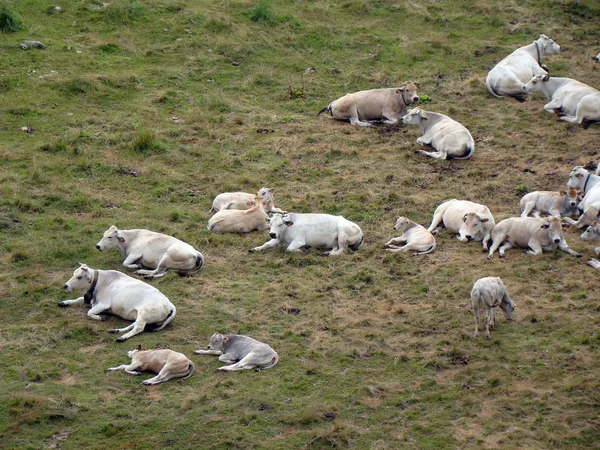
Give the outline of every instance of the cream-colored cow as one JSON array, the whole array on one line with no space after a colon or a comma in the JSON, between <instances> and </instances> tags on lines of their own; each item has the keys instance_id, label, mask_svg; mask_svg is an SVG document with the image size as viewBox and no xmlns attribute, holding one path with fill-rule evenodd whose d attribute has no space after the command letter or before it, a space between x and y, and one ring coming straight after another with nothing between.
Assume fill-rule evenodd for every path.
<instances>
[{"instance_id":1,"label":"cream-colored cow","mask_svg":"<svg viewBox=\"0 0 600 450\"><path fill-rule=\"evenodd\" d=\"M245 210L222 210L218 212L209 219L207 230L218 233L245 233L257 230L263 230L269 227L269 216L263 209L262 201L260 197L255 197L256 205L249 209Z\"/></svg>"},{"instance_id":2,"label":"cream-colored cow","mask_svg":"<svg viewBox=\"0 0 600 450\"><path fill-rule=\"evenodd\" d=\"M253 194L242 192L230 192L222 193L216 196L212 204L211 212L218 212L222 210L246 210L251 208L256 205L255 198L258 197L262 198L263 210L268 213L284 213L281 209L275 207L274 202L273 189L262 187L257 194Z\"/></svg>"},{"instance_id":3,"label":"cream-colored cow","mask_svg":"<svg viewBox=\"0 0 600 450\"><path fill-rule=\"evenodd\" d=\"M394 230L401 233L400 237L393 238L385 244L386 250L392 252L401 252L415 251L414 255L424 254L433 252L436 247L436 242L434 236L424 227L404 217L398 217L395 225ZM399 244L406 244L400 247Z\"/></svg>"},{"instance_id":4,"label":"cream-colored cow","mask_svg":"<svg viewBox=\"0 0 600 450\"><path fill-rule=\"evenodd\" d=\"M485 332L486 339L490 339L489 327L495 325L495 308L499 306L502 309L507 320L512 320L512 313L516 305L514 303L507 294L506 289L502 281L499 277L486 277L480 279L475 282L471 292L471 301L474 314L475 328L474 335L476 338L479 334L479 311L483 308L486 329Z\"/></svg>"}]
</instances>

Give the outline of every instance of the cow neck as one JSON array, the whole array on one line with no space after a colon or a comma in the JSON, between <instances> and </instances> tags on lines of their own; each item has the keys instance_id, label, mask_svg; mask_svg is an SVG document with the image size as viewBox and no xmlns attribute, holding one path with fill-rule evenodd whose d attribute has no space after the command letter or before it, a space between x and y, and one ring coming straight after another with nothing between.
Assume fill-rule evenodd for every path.
<instances>
[{"instance_id":1,"label":"cow neck","mask_svg":"<svg viewBox=\"0 0 600 450\"><path fill-rule=\"evenodd\" d=\"M98 272L97 270L93 270L93 276L91 285L88 291L85 293L84 298L84 303L87 304L91 304L94 298L94 291L96 287L98 280Z\"/></svg>"},{"instance_id":2,"label":"cow neck","mask_svg":"<svg viewBox=\"0 0 600 450\"><path fill-rule=\"evenodd\" d=\"M583 189L584 195L586 194L586 188L589 180L591 176L591 173L588 173Z\"/></svg>"}]
</instances>

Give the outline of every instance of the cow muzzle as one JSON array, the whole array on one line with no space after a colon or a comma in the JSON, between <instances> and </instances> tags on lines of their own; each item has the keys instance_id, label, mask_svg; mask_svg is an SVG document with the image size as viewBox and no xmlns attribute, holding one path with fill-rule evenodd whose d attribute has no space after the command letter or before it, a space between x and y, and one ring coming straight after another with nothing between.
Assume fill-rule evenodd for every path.
<instances>
[{"instance_id":1,"label":"cow muzzle","mask_svg":"<svg viewBox=\"0 0 600 450\"><path fill-rule=\"evenodd\" d=\"M64 285L64 289L68 291L70 290L69 287L69 286L67 283Z\"/></svg>"},{"instance_id":2,"label":"cow muzzle","mask_svg":"<svg viewBox=\"0 0 600 450\"><path fill-rule=\"evenodd\" d=\"M560 243L561 241L561 239L559 238L555 238L554 241L556 243Z\"/></svg>"},{"instance_id":3,"label":"cow muzzle","mask_svg":"<svg viewBox=\"0 0 600 450\"><path fill-rule=\"evenodd\" d=\"M421 99L417 96L414 96L411 102L409 103L415 103L419 101Z\"/></svg>"},{"instance_id":4,"label":"cow muzzle","mask_svg":"<svg viewBox=\"0 0 600 450\"><path fill-rule=\"evenodd\" d=\"M96 248L100 251L101 251L103 250L100 244L96 244Z\"/></svg>"},{"instance_id":5,"label":"cow muzzle","mask_svg":"<svg viewBox=\"0 0 600 450\"><path fill-rule=\"evenodd\" d=\"M269 235L272 239L276 239L277 237L276 233L269 233Z\"/></svg>"},{"instance_id":6,"label":"cow muzzle","mask_svg":"<svg viewBox=\"0 0 600 450\"><path fill-rule=\"evenodd\" d=\"M470 235L465 235L465 238L470 241L471 240L474 238Z\"/></svg>"}]
</instances>

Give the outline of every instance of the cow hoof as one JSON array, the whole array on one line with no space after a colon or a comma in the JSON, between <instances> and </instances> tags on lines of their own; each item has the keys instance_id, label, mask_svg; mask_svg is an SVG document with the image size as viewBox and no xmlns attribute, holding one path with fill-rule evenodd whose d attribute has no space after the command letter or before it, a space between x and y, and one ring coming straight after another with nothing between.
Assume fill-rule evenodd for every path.
<instances>
[{"instance_id":1,"label":"cow hoof","mask_svg":"<svg viewBox=\"0 0 600 450\"><path fill-rule=\"evenodd\" d=\"M109 329L107 332L111 334L116 334L120 331L117 329Z\"/></svg>"},{"instance_id":2,"label":"cow hoof","mask_svg":"<svg viewBox=\"0 0 600 450\"><path fill-rule=\"evenodd\" d=\"M65 303L61 301L61 302L58 303L58 306L61 307L67 307L69 306Z\"/></svg>"},{"instance_id":3,"label":"cow hoof","mask_svg":"<svg viewBox=\"0 0 600 450\"><path fill-rule=\"evenodd\" d=\"M574 255L578 258L582 258L582 256L583 255L579 254Z\"/></svg>"},{"instance_id":4,"label":"cow hoof","mask_svg":"<svg viewBox=\"0 0 600 450\"><path fill-rule=\"evenodd\" d=\"M248 251L249 253L253 253L256 251L253 249L249 249Z\"/></svg>"},{"instance_id":5,"label":"cow hoof","mask_svg":"<svg viewBox=\"0 0 600 450\"><path fill-rule=\"evenodd\" d=\"M492 338L490 336L486 336L486 340L490 340Z\"/></svg>"},{"instance_id":6,"label":"cow hoof","mask_svg":"<svg viewBox=\"0 0 600 450\"><path fill-rule=\"evenodd\" d=\"M115 341L118 342L124 342L126 339L122 337L117 338Z\"/></svg>"}]
</instances>

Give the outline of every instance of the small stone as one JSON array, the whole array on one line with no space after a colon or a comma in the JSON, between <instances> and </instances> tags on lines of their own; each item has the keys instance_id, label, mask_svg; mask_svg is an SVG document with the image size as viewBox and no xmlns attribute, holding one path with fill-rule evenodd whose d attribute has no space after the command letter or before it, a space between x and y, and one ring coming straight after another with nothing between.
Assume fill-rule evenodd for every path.
<instances>
[{"instance_id":1,"label":"small stone","mask_svg":"<svg viewBox=\"0 0 600 450\"><path fill-rule=\"evenodd\" d=\"M28 126L24 126L26 127L21 127L21 131L22 131L29 134L33 133L34 130L30 127Z\"/></svg>"},{"instance_id":2,"label":"small stone","mask_svg":"<svg viewBox=\"0 0 600 450\"><path fill-rule=\"evenodd\" d=\"M59 6L55 6L53 9L55 12L60 13L63 11L61 7Z\"/></svg>"},{"instance_id":3,"label":"small stone","mask_svg":"<svg viewBox=\"0 0 600 450\"><path fill-rule=\"evenodd\" d=\"M336 74L342 73L342 70L338 68L335 67L331 69L331 73Z\"/></svg>"},{"instance_id":4,"label":"small stone","mask_svg":"<svg viewBox=\"0 0 600 450\"><path fill-rule=\"evenodd\" d=\"M44 49L45 47L41 42L37 41L25 40L20 45L21 49L25 50L29 48Z\"/></svg>"},{"instance_id":5,"label":"small stone","mask_svg":"<svg viewBox=\"0 0 600 450\"><path fill-rule=\"evenodd\" d=\"M305 69L304 74L308 74L313 73L318 71L316 69L312 67L307 67L309 68Z\"/></svg>"},{"instance_id":6,"label":"small stone","mask_svg":"<svg viewBox=\"0 0 600 450\"><path fill-rule=\"evenodd\" d=\"M81 50L77 49L76 52L77 54L81 54L84 52Z\"/></svg>"}]
</instances>

